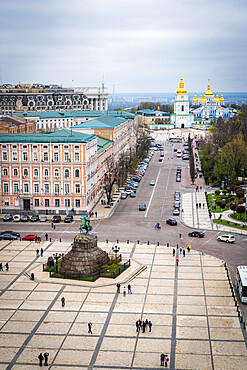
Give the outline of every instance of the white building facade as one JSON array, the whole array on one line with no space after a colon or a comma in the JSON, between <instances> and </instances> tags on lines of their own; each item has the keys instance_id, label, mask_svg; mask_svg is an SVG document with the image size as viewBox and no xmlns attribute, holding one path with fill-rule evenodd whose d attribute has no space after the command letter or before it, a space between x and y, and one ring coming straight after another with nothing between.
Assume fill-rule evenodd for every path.
<instances>
[{"instance_id":1,"label":"white building facade","mask_svg":"<svg viewBox=\"0 0 247 370\"><path fill-rule=\"evenodd\" d=\"M187 91L184 86L183 78L180 79L180 84L175 97L174 108L174 114L171 114L171 124L173 124L175 128L191 128L195 117L190 113L189 100L188 96Z\"/></svg>"}]
</instances>

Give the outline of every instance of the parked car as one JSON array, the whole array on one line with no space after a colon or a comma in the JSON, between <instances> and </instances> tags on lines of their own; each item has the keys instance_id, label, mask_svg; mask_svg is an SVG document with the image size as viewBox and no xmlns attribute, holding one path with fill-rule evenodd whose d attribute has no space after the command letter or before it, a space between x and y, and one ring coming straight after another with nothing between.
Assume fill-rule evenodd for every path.
<instances>
[{"instance_id":1,"label":"parked car","mask_svg":"<svg viewBox=\"0 0 247 370\"><path fill-rule=\"evenodd\" d=\"M9 233L5 233L0 235L0 240L17 240L18 237L15 235L13 235Z\"/></svg>"},{"instance_id":2,"label":"parked car","mask_svg":"<svg viewBox=\"0 0 247 370\"><path fill-rule=\"evenodd\" d=\"M181 157L181 152L177 152L177 157L181 158L179 157Z\"/></svg>"},{"instance_id":3,"label":"parked car","mask_svg":"<svg viewBox=\"0 0 247 370\"><path fill-rule=\"evenodd\" d=\"M122 193L121 195L121 199L127 199L127 194L126 193Z\"/></svg>"},{"instance_id":4,"label":"parked car","mask_svg":"<svg viewBox=\"0 0 247 370\"><path fill-rule=\"evenodd\" d=\"M32 215L30 220L31 222L35 222L39 221L39 215L35 214L36 215Z\"/></svg>"},{"instance_id":5,"label":"parked car","mask_svg":"<svg viewBox=\"0 0 247 370\"><path fill-rule=\"evenodd\" d=\"M137 195L133 192L131 192L130 196L131 198L135 198L136 196Z\"/></svg>"},{"instance_id":6,"label":"parked car","mask_svg":"<svg viewBox=\"0 0 247 370\"><path fill-rule=\"evenodd\" d=\"M30 219L28 215L22 215L21 218L21 222L28 222Z\"/></svg>"},{"instance_id":7,"label":"parked car","mask_svg":"<svg viewBox=\"0 0 247 370\"><path fill-rule=\"evenodd\" d=\"M203 238L205 236L204 232L200 231L193 231L187 234L190 236L193 237Z\"/></svg>"},{"instance_id":8,"label":"parked car","mask_svg":"<svg viewBox=\"0 0 247 370\"><path fill-rule=\"evenodd\" d=\"M38 238L37 234L36 234L30 233L32 234L29 234L25 236L22 237L22 240L28 240L31 241L36 239L34 238Z\"/></svg>"},{"instance_id":9,"label":"parked car","mask_svg":"<svg viewBox=\"0 0 247 370\"><path fill-rule=\"evenodd\" d=\"M218 241L223 241L227 243L233 243L235 242L235 238L234 235L226 234L222 235L219 235L217 238Z\"/></svg>"},{"instance_id":10,"label":"parked car","mask_svg":"<svg viewBox=\"0 0 247 370\"><path fill-rule=\"evenodd\" d=\"M143 203L139 205L139 211L145 211L146 209L146 205L147 204Z\"/></svg>"},{"instance_id":11,"label":"parked car","mask_svg":"<svg viewBox=\"0 0 247 370\"><path fill-rule=\"evenodd\" d=\"M179 210L180 206L180 202L179 201L175 201L174 204L174 208L178 208Z\"/></svg>"},{"instance_id":12,"label":"parked car","mask_svg":"<svg viewBox=\"0 0 247 370\"><path fill-rule=\"evenodd\" d=\"M6 214L3 219L4 222L8 222L13 220L13 216L10 214Z\"/></svg>"},{"instance_id":13,"label":"parked car","mask_svg":"<svg viewBox=\"0 0 247 370\"><path fill-rule=\"evenodd\" d=\"M181 177L179 176L176 177L176 182L181 182Z\"/></svg>"},{"instance_id":14,"label":"parked car","mask_svg":"<svg viewBox=\"0 0 247 370\"><path fill-rule=\"evenodd\" d=\"M163 160L163 158L161 156L159 159L159 162L162 162Z\"/></svg>"},{"instance_id":15,"label":"parked car","mask_svg":"<svg viewBox=\"0 0 247 370\"><path fill-rule=\"evenodd\" d=\"M130 189L126 190L125 192L127 196L131 194L132 190Z\"/></svg>"},{"instance_id":16,"label":"parked car","mask_svg":"<svg viewBox=\"0 0 247 370\"><path fill-rule=\"evenodd\" d=\"M21 220L21 215L20 214L16 214L15 216L14 214L13 221L16 222L20 222Z\"/></svg>"},{"instance_id":17,"label":"parked car","mask_svg":"<svg viewBox=\"0 0 247 370\"><path fill-rule=\"evenodd\" d=\"M47 220L47 216L41 216L40 218L40 222L46 222Z\"/></svg>"},{"instance_id":18,"label":"parked car","mask_svg":"<svg viewBox=\"0 0 247 370\"><path fill-rule=\"evenodd\" d=\"M73 222L73 215L66 215L65 219L64 217L64 221L65 223L69 223Z\"/></svg>"},{"instance_id":19,"label":"parked car","mask_svg":"<svg viewBox=\"0 0 247 370\"><path fill-rule=\"evenodd\" d=\"M164 157L164 152L162 150L160 153L160 157Z\"/></svg>"},{"instance_id":20,"label":"parked car","mask_svg":"<svg viewBox=\"0 0 247 370\"><path fill-rule=\"evenodd\" d=\"M185 155L182 156L182 159L185 160L189 160L190 158L190 156L185 154Z\"/></svg>"},{"instance_id":21,"label":"parked car","mask_svg":"<svg viewBox=\"0 0 247 370\"><path fill-rule=\"evenodd\" d=\"M60 223L61 221L61 216L60 215L57 215L53 216L52 222L55 223Z\"/></svg>"},{"instance_id":22,"label":"parked car","mask_svg":"<svg viewBox=\"0 0 247 370\"><path fill-rule=\"evenodd\" d=\"M173 218L168 218L170 219L166 220L166 223L170 225L174 225L173 226L177 225L177 220Z\"/></svg>"},{"instance_id":23,"label":"parked car","mask_svg":"<svg viewBox=\"0 0 247 370\"><path fill-rule=\"evenodd\" d=\"M11 234L15 236L20 237L20 233L11 231L3 231L5 232L1 232L0 235L7 234Z\"/></svg>"},{"instance_id":24,"label":"parked car","mask_svg":"<svg viewBox=\"0 0 247 370\"><path fill-rule=\"evenodd\" d=\"M173 215L176 216L178 216L180 214L179 209L174 209L173 211Z\"/></svg>"},{"instance_id":25,"label":"parked car","mask_svg":"<svg viewBox=\"0 0 247 370\"><path fill-rule=\"evenodd\" d=\"M151 180L150 183L151 186L154 186L155 184L155 180Z\"/></svg>"},{"instance_id":26,"label":"parked car","mask_svg":"<svg viewBox=\"0 0 247 370\"><path fill-rule=\"evenodd\" d=\"M174 152L177 152L177 148L174 148Z\"/></svg>"}]
</instances>

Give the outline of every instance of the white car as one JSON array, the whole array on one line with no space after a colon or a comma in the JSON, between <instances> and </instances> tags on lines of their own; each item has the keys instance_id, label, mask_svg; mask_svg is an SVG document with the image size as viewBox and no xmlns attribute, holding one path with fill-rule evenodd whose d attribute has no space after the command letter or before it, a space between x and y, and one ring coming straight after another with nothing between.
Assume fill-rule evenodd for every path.
<instances>
[{"instance_id":1,"label":"white car","mask_svg":"<svg viewBox=\"0 0 247 370\"><path fill-rule=\"evenodd\" d=\"M174 216L178 216L180 214L179 209L174 209L173 214Z\"/></svg>"},{"instance_id":2,"label":"white car","mask_svg":"<svg viewBox=\"0 0 247 370\"><path fill-rule=\"evenodd\" d=\"M41 216L39 221L42 222L46 222L47 220L47 216Z\"/></svg>"},{"instance_id":3,"label":"white car","mask_svg":"<svg viewBox=\"0 0 247 370\"><path fill-rule=\"evenodd\" d=\"M155 184L155 180L151 180L150 183L151 186L154 186Z\"/></svg>"},{"instance_id":4,"label":"white car","mask_svg":"<svg viewBox=\"0 0 247 370\"><path fill-rule=\"evenodd\" d=\"M20 222L21 218L20 214L16 214L15 216L14 214L13 221L16 222Z\"/></svg>"},{"instance_id":5,"label":"white car","mask_svg":"<svg viewBox=\"0 0 247 370\"><path fill-rule=\"evenodd\" d=\"M181 157L181 153L182 152L178 153L180 152L177 152L177 157Z\"/></svg>"},{"instance_id":6,"label":"white car","mask_svg":"<svg viewBox=\"0 0 247 370\"><path fill-rule=\"evenodd\" d=\"M233 243L235 242L235 238L234 235L226 234L222 235L221 235L217 237L218 242L219 241L223 241L227 243Z\"/></svg>"}]
</instances>

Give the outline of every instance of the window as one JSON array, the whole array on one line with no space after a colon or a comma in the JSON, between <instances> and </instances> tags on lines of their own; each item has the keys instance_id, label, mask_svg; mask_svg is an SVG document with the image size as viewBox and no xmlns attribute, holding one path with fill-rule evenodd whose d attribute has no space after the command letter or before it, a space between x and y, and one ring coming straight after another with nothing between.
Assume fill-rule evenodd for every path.
<instances>
[{"instance_id":1,"label":"window","mask_svg":"<svg viewBox=\"0 0 247 370\"><path fill-rule=\"evenodd\" d=\"M55 193L58 194L59 194L60 189L59 184L55 184L54 189L55 189Z\"/></svg>"},{"instance_id":2,"label":"window","mask_svg":"<svg viewBox=\"0 0 247 370\"><path fill-rule=\"evenodd\" d=\"M37 183L35 184L34 185L34 193L39 193L39 184Z\"/></svg>"},{"instance_id":3,"label":"window","mask_svg":"<svg viewBox=\"0 0 247 370\"><path fill-rule=\"evenodd\" d=\"M8 169L7 168L3 168L3 176L8 176Z\"/></svg>"},{"instance_id":4,"label":"window","mask_svg":"<svg viewBox=\"0 0 247 370\"><path fill-rule=\"evenodd\" d=\"M3 161L7 161L7 152L5 151L1 153L3 154L2 155Z\"/></svg>"},{"instance_id":5,"label":"window","mask_svg":"<svg viewBox=\"0 0 247 370\"><path fill-rule=\"evenodd\" d=\"M80 200L77 199L75 202L75 206L78 207L80 207Z\"/></svg>"},{"instance_id":6,"label":"window","mask_svg":"<svg viewBox=\"0 0 247 370\"><path fill-rule=\"evenodd\" d=\"M45 199L45 207L49 207L49 199Z\"/></svg>"},{"instance_id":7,"label":"window","mask_svg":"<svg viewBox=\"0 0 247 370\"><path fill-rule=\"evenodd\" d=\"M33 161L38 161L38 153L39 152L35 151L33 153Z\"/></svg>"},{"instance_id":8,"label":"window","mask_svg":"<svg viewBox=\"0 0 247 370\"><path fill-rule=\"evenodd\" d=\"M17 161L18 160L18 156L17 151L13 151L12 154L12 159L13 161Z\"/></svg>"},{"instance_id":9,"label":"window","mask_svg":"<svg viewBox=\"0 0 247 370\"><path fill-rule=\"evenodd\" d=\"M66 207L70 207L70 199L66 199L65 201L65 205Z\"/></svg>"},{"instance_id":10,"label":"window","mask_svg":"<svg viewBox=\"0 0 247 370\"><path fill-rule=\"evenodd\" d=\"M38 177L39 173L38 169L36 167L34 170L34 176L37 177Z\"/></svg>"},{"instance_id":11,"label":"window","mask_svg":"<svg viewBox=\"0 0 247 370\"><path fill-rule=\"evenodd\" d=\"M55 177L59 177L59 169L56 168L54 171L54 175Z\"/></svg>"},{"instance_id":12,"label":"window","mask_svg":"<svg viewBox=\"0 0 247 370\"><path fill-rule=\"evenodd\" d=\"M60 207L60 200L59 199L55 199L55 207Z\"/></svg>"},{"instance_id":13,"label":"window","mask_svg":"<svg viewBox=\"0 0 247 370\"><path fill-rule=\"evenodd\" d=\"M47 177L49 176L49 171L46 167L44 170L44 176Z\"/></svg>"},{"instance_id":14,"label":"window","mask_svg":"<svg viewBox=\"0 0 247 370\"><path fill-rule=\"evenodd\" d=\"M64 154L64 159L66 162L70 161L69 154L70 153L66 152Z\"/></svg>"},{"instance_id":15,"label":"window","mask_svg":"<svg viewBox=\"0 0 247 370\"><path fill-rule=\"evenodd\" d=\"M76 194L80 193L80 184L75 184L75 193L78 193Z\"/></svg>"},{"instance_id":16,"label":"window","mask_svg":"<svg viewBox=\"0 0 247 370\"><path fill-rule=\"evenodd\" d=\"M182 105L181 110L182 111L184 111L184 105Z\"/></svg>"},{"instance_id":17,"label":"window","mask_svg":"<svg viewBox=\"0 0 247 370\"><path fill-rule=\"evenodd\" d=\"M39 207L39 199L35 199L34 201L35 203L35 207Z\"/></svg>"},{"instance_id":18,"label":"window","mask_svg":"<svg viewBox=\"0 0 247 370\"><path fill-rule=\"evenodd\" d=\"M24 193L29 193L29 185L30 184L26 183L24 185Z\"/></svg>"},{"instance_id":19,"label":"window","mask_svg":"<svg viewBox=\"0 0 247 370\"><path fill-rule=\"evenodd\" d=\"M28 176L28 169L25 168L23 171L23 176Z\"/></svg>"},{"instance_id":20,"label":"window","mask_svg":"<svg viewBox=\"0 0 247 370\"><path fill-rule=\"evenodd\" d=\"M81 170L77 169L75 171L75 177L79 177L80 175L80 171Z\"/></svg>"},{"instance_id":21,"label":"window","mask_svg":"<svg viewBox=\"0 0 247 370\"><path fill-rule=\"evenodd\" d=\"M27 161L28 159L28 153L27 152L23 152L23 161Z\"/></svg>"},{"instance_id":22,"label":"window","mask_svg":"<svg viewBox=\"0 0 247 370\"><path fill-rule=\"evenodd\" d=\"M7 206L9 206L9 199L5 199L4 201L4 205Z\"/></svg>"},{"instance_id":23,"label":"window","mask_svg":"<svg viewBox=\"0 0 247 370\"><path fill-rule=\"evenodd\" d=\"M13 189L14 193L18 193L19 189L19 184L17 183L13 183Z\"/></svg>"},{"instance_id":24,"label":"window","mask_svg":"<svg viewBox=\"0 0 247 370\"><path fill-rule=\"evenodd\" d=\"M66 168L64 173L65 177L69 177L69 170L67 169Z\"/></svg>"},{"instance_id":25,"label":"window","mask_svg":"<svg viewBox=\"0 0 247 370\"><path fill-rule=\"evenodd\" d=\"M77 163L80 159L80 154L81 153L77 152L75 154L75 161L77 161Z\"/></svg>"},{"instance_id":26,"label":"window","mask_svg":"<svg viewBox=\"0 0 247 370\"><path fill-rule=\"evenodd\" d=\"M70 190L70 187L68 183L64 185L64 188L65 194L69 194Z\"/></svg>"},{"instance_id":27,"label":"window","mask_svg":"<svg viewBox=\"0 0 247 370\"><path fill-rule=\"evenodd\" d=\"M49 157L48 156L48 152L44 152L43 155L43 159L44 161L48 161Z\"/></svg>"},{"instance_id":28,"label":"window","mask_svg":"<svg viewBox=\"0 0 247 370\"><path fill-rule=\"evenodd\" d=\"M58 152L54 152L54 161L58 161L59 160L59 156Z\"/></svg>"},{"instance_id":29,"label":"window","mask_svg":"<svg viewBox=\"0 0 247 370\"><path fill-rule=\"evenodd\" d=\"M48 184L44 184L44 191L45 193L49 193L50 191L50 185Z\"/></svg>"},{"instance_id":30,"label":"window","mask_svg":"<svg viewBox=\"0 0 247 370\"><path fill-rule=\"evenodd\" d=\"M3 191L4 193L8 193L9 191L9 184L8 183L4 183L3 186Z\"/></svg>"}]
</instances>

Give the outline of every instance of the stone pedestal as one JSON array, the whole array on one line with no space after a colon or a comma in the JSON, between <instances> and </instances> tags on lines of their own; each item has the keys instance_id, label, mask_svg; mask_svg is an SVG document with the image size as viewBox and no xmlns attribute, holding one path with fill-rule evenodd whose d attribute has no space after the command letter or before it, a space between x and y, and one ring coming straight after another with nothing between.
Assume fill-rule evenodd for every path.
<instances>
[{"instance_id":1,"label":"stone pedestal","mask_svg":"<svg viewBox=\"0 0 247 370\"><path fill-rule=\"evenodd\" d=\"M65 277L72 278L78 278L80 273L80 277L91 276L98 272L100 268L104 265L108 263L109 258L106 252L101 249L97 246L97 238L95 235L87 234L89 235L81 234L75 237L73 245L71 250L64 256L62 261L61 266L59 273Z\"/></svg>"}]
</instances>

